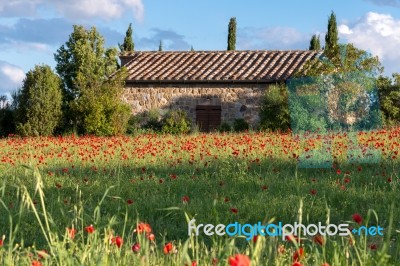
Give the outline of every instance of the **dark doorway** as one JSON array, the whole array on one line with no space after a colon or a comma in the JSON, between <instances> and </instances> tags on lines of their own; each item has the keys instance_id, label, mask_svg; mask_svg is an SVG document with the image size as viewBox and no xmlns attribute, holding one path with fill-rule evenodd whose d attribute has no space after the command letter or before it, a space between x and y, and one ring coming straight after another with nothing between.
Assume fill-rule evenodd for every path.
<instances>
[{"instance_id":1,"label":"dark doorway","mask_svg":"<svg viewBox=\"0 0 400 266\"><path fill-rule=\"evenodd\" d=\"M199 127L200 131L203 131L208 132L216 129L220 126L221 122L221 106L219 105L197 105L196 108L196 123Z\"/></svg>"}]
</instances>

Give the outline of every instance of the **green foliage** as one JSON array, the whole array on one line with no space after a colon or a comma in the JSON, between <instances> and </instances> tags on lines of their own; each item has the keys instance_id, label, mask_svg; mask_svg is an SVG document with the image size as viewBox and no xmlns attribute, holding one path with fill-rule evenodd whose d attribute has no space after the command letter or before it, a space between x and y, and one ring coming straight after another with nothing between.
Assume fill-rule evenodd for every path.
<instances>
[{"instance_id":1,"label":"green foliage","mask_svg":"<svg viewBox=\"0 0 400 266\"><path fill-rule=\"evenodd\" d=\"M236 18L234 17L233 16L230 20L228 27L228 38L227 43L228 41L227 50L236 50Z\"/></svg>"},{"instance_id":2,"label":"green foliage","mask_svg":"<svg viewBox=\"0 0 400 266\"><path fill-rule=\"evenodd\" d=\"M134 44L132 34L133 36L132 23L130 23L128 29L127 29L123 44L119 44L119 49L120 47L121 52L127 52L134 51Z\"/></svg>"},{"instance_id":3,"label":"green foliage","mask_svg":"<svg viewBox=\"0 0 400 266\"><path fill-rule=\"evenodd\" d=\"M321 48L320 40L320 36L315 34L314 34L311 39L310 42L309 50L320 50Z\"/></svg>"},{"instance_id":4,"label":"green foliage","mask_svg":"<svg viewBox=\"0 0 400 266\"><path fill-rule=\"evenodd\" d=\"M163 51L163 47L162 40L160 40L159 45L158 51Z\"/></svg>"},{"instance_id":5,"label":"green foliage","mask_svg":"<svg viewBox=\"0 0 400 266\"><path fill-rule=\"evenodd\" d=\"M13 110L9 107L1 109L0 110L0 137L4 137L15 133L16 128L15 123L15 111Z\"/></svg>"},{"instance_id":6,"label":"green foliage","mask_svg":"<svg viewBox=\"0 0 400 266\"><path fill-rule=\"evenodd\" d=\"M228 132L232 131L232 128L230 124L226 122L223 122L219 127L219 132Z\"/></svg>"},{"instance_id":7,"label":"green foliage","mask_svg":"<svg viewBox=\"0 0 400 266\"><path fill-rule=\"evenodd\" d=\"M377 82L377 85L379 94L380 106L384 121L387 126L392 126L400 124L400 83L398 77L400 76L397 74L393 74L393 81L389 78L385 77L380 77Z\"/></svg>"},{"instance_id":8,"label":"green foliage","mask_svg":"<svg viewBox=\"0 0 400 266\"><path fill-rule=\"evenodd\" d=\"M162 121L161 123L162 117L159 109L151 109L143 114L142 120L141 123L143 128L149 130L157 132L161 131L162 127Z\"/></svg>"},{"instance_id":9,"label":"green foliage","mask_svg":"<svg viewBox=\"0 0 400 266\"><path fill-rule=\"evenodd\" d=\"M182 110L171 110L166 113L166 114L163 119L162 124L162 131L163 133L174 134L178 134L187 133L189 132L191 128L191 124L188 118L187 117L187 113Z\"/></svg>"},{"instance_id":10,"label":"green foliage","mask_svg":"<svg viewBox=\"0 0 400 266\"><path fill-rule=\"evenodd\" d=\"M332 12L328 21L328 26L327 33L325 37L325 52L328 56L329 57L334 57L338 55L338 41L339 41L337 25L336 16L332 10Z\"/></svg>"},{"instance_id":11,"label":"green foliage","mask_svg":"<svg viewBox=\"0 0 400 266\"><path fill-rule=\"evenodd\" d=\"M245 131L249 129L249 124L242 118L238 118L240 119L235 119L233 125L233 130L236 132L241 132Z\"/></svg>"},{"instance_id":12,"label":"green foliage","mask_svg":"<svg viewBox=\"0 0 400 266\"><path fill-rule=\"evenodd\" d=\"M287 131L290 127L290 119L288 103L288 92L286 86L275 85L269 87L266 91L263 101L260 113L260 129L264 130L281 131Z\"/></svg>"},{"instance_id":13,"label":"green foliage","mask_svg":"<svg viewBox=\"0 0 400 266\"><path fill-rule=\"evenodd\" d=\"M55 59L57 63L56 68L64 83L64 94L66 98L63 110L65 114L64 125L64 130L68 130L68 126L72 125L77 129L78 133L102 135L108 135L123 134L126 129L130 114L128 106L122 102L122 96L126 73L126 69L121 69L116 73L118 67L117 58L118 51L114 48L110 49L104 49L104 39L93 26L89 31L82 26L74 25L74 30L65 45L62 45L55 55Z\"/></svg>"},{"instance_id":14,"label":"green foliage","mask_svg":"<svg viewBox=\"0 0 400 266\"><path fill-rule=\"evenodd\" d=\"M16 102L16 120L17 130L21 135L30 136L45 136L52 135L56 127L60 121L61 115L62 94L61 89L61 79L53 72L49 66L45 65L36 65L34 69L29 71L26 75L21 90L17 93Z\"/></svg>"}]
</instances>

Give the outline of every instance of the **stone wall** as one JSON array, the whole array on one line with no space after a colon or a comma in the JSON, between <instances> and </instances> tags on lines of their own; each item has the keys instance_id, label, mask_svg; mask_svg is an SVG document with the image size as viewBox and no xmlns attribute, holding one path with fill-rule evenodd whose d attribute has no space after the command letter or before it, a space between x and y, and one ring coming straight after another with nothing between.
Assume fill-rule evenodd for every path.
<instances>
[{"instance_id":1,"label":"stone wall","mask_svg":"<svg viewBox=\"0 0 400 266\"><path fill-rule=\"evenodd\" d=\"M259 120L259 113L264 92L268 85L264 84L193 84L189 83L183 84L156 84L127 84L124 93L124 100L130 104L133 114L137 114L145 112L152 109L180 109L186 111L190 119L194 122L196 119L196 105L221 105L221 121L231 123L237 118L243 118L252 125L256 125Z\"/></svg>"}]
</instances>

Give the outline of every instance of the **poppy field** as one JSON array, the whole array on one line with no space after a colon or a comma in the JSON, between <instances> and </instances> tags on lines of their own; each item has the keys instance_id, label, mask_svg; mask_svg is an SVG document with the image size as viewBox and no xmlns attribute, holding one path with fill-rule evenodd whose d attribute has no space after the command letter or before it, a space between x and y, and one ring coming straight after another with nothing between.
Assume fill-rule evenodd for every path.
<instances>
[{"instance_id":1,"label":"poppy field","mask_svg":"<svg viewBox=\"0 0 400 266\"><path fill-rule=\"evenodd\" d=\"M400 265L400 199L399 186L400 164L400 128L369 132L357 132L356 137L362 156L368 157L370 151L378 151L380 156L378 161L349 160L350 139L347 133L331 133L326 135L310 134L305 140L287 134L260 132L195 134L178 136L155 134L113 137L76 136L27 138L11 137L0 140L0 264L9 265L298 265ZM316 235L312 237L294 234L286 238L257 236L248 241L244 236L231 237L225 236L188 235L188 222L195 218L196 224L265 223L315 223L332 224L349 223L352 228L374 225L384 227L383 236L340 236ZM312 155L303 156L311 150L323 147L333 159L327 168L299 168L299 160L313 160ZM324 146L328 138L330 145Z\"/></svg>"}]
</instances>

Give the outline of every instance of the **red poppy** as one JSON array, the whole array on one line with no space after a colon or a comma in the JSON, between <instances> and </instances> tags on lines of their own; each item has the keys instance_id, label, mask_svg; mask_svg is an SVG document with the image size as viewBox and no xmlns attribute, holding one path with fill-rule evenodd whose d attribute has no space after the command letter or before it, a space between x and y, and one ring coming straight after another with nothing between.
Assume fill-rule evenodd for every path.
<instances>
[{"instance_id":1,"label":"red poppy","mask_svg":"<svg viewBox=\"0 0 400 266\"><path fill-rule=\"evenodd\" d=\"M289 235L284 238L288 241L299 243L301 242L301 241L300 237L293 235Z\"/></svg>"},{"instance_id":2,"label":"red poppy","mask_svg":"<svg viewBox=\"0 0 400 266\"><path fill-rule=\"evenodd\" d=\"M311 195L316 195L317 194L317 190L315 189L311 189L310 192Z\"/></svg>"},{"instance_id":3,"label":"red poppy","mask_svg":"<svg viewBox=\"0 0 400 266\"><path fill-rule=\"evenodd\" d=\"M146 236L148 240L153 241L155 240L155 235L152 233L148 234L150 233L146 233Z\"/></svg>"},{"instance_id":4,"label":"red poppy","mask_svg":"<svg viewBox=\"0 0 400 266\"><path fill-rule=\"evenodd\" d=\"M347 177L345 178L344 179L344 183L348 183L352 180L351 179Z\"/></svg>"},{"instance_id":5,"label":"red poppy","mask_svg":"<svg viewBox=\"0 0 400 266\"><path fill-rule=\"evenodd\" d=\"M31 266L42 266L42 263L41 262L37 260L33 260L31 264Z\"/></svg>"},{"instance_id":6,"label":"red poppy","mask_svg":"<svg viewBox=\"0 0 400 266\"><path fill-rule=\"evenodd\" d=\"M119 248L122 246L123 242L123 238L119 236L115 236L117 237L113 237L111 240L111 243L117 245L118 249Z\"/></svg>"},{"instance_id":7,"label":"red poppy","mask_svg":"<svg viewBox=\"0 0 400 266\"><path fill-rule=\"evenodd\" d=\"M182 197L182 202L184 203L188 203L189 201L189 196L186 195Z\"/></svg>"},{"instance_id":8,"label":"red poppy","mask_svg":"<svg viewBox=\"0 0 400 266\"><path fill-rule=\"evenodd\" d=\"M214 266L218 265L218 258L213 258L212 261L212 265Z\"/></svg>"},{"instance_id":9,"label":"red poppy","mask_svg":"<svg viewBox=\"0 0 400 266\"><path fill-rule=\"evenodd\" d=\"M377 250L377 245L375 244L369 244L368 246L370 250Z\"/></svg>"},{"instance_id":10,"label":"red poppy","mask_svg":"<svg viewBox=\"0 0 400 266\"><path fill-rule=\"evenodd\" d=\"M359 224L361 225L363 220L362 216L360 214L356 213L352 215L352 217L353 221L354 221Z\"/></svg>"},{"instance_id":11,"label":"red poppy","mask_svg":"<svg viewBox=\"0 0 400 266\"><path fill-rule=\"evenodd\" d=\"M149 224L145 223L139 223L136 228L136 232L139 234L144 233L151 233L152 231L151 226Z\"/></svg>"},{"instance_id":12,"label":"red poppy","mask_svg":"<svg viewBox=\"0 0 400 266\"><path fill-rule=\"evenodd\" d=\"M326 263L324 263L320 266L331 266L329 264L325 262Z\"/></svg>"},{"instance_id":13,"label":"red poppy","mask_svg":"<svg viewBox=\"0 0 400 266\"><path fill-rule=\"evenodd\" d=\"M254 235L252 239L253 243L256 243L258 239L258 235Z\"/></svg>"},{"instance_id":14,"label":"red poppy","mask_svg":"<svg viewBox=\"0 0 400 266\"><path fill-rule=\"evenodd\" d=\"M129 199L126 201L128 205L134 204L132 203L135 202L131 199Z\"/></svg>"},{"instance_id":15,"label":"red poppy","mask_svg":"<svg viewBox=\"0 0 400 266\"><path fill-rule=\"evenodd\" d=\"M224 200L224 202L229 202L231 200L227 197L225 197Z\"/></svg>"},{"instance_id":16,"label":"red poppy","mask_svg":"<svg viewBox=\"0 0 400 266\"><path fill-rule=\"evenodd\" d=\"M290 266L303 266L303 264L299 263L301 262L296 261Z\"/></svg>"},{"instance_id":17,"label":"red poppy","mask_svg":"<svg viewBox=\"0 0 400 266\"><path fill-rule=\"evenodd\" d=\"M339 169L337 169L336 172L339 176L341 174L341 170Z\"/></svg>"},{"instance_id":18,"label":"red poppy","mask_svg":"<svg viewBox=\"0 0 400 266\"><path fill-rule=\"evenodd\" d=\"M174 245L170 242L166 244L165 245L163 249L164 254L166 254L175 253L175 249Z\"/></svg>"},{"instance_id":19,"label":"red poppy","mask_svg":"<svg viewBox=\"0 0 400 266\"><path fill-rule=\"evenodd\" d=\"M302 248L300 248L296 250L293 255L293 259L295 262L301 260L304 256L304 249Z\"/></svg>"},{"instance_id":20,"label":"red poppy","mask_svg":"<svg viewBox=\"0 0 400 266\"><path fill-rule=\"evenodd\" d=\"M228 264L231 266L250 266L251 264L250 258L246 255L241 254L237 254L233 257L229 257L228 260Z\"/></svg>"},{"instance_id":21,"label":"red poppy","mask_svg":"<svg viewBox=\"0 0 400 266\"><path fill-rule=\"evenodd\" d=\"M56 182L56 186L55 184L56 188L60 189L62 187L61 184L57 183Z\"/></svg>"},{"instance_id":22,"label":"red poppy","mask_svg":"<svg viewBox=\"0 0 400 266\"><path fill-rule=\"evenodd\" d=\"M231 208L231 211L235 214L239 213L238 212L238 209L236 208Z\"/></svg>"},{"instance_id":23,"label":"red poppy","mask_svg":"<svg viewBox=\"0 0 400 266\"><path fill-rule=\"evenodd\" d=\"M94 226L92 225L88 225L90 226L85 227L85 231L90 234L94 232L95 230Z\"/></svg>"},{"instance_id":24,"label":"red poppy","mask_svg":"<svg viewBox=\"0 0 400 266\"><path fill-rule=\"evenodd\" d=\"M267 190L268 188L268 186L267 185L263 185L261 188L263 189L261 190Z\"/></svg>"},{"instance_id":25,"label":"red poppy","mask_svg":"<svg viewBox=\"0 0 400 266\"><path fill-rule=\"evenodd\" d=\"M76 238L75 237L75 235L77 231L75 228L67 228L68 234L68 236L72 239Z\"/></svg>"},{"instance_id":26,"label":"red poppy","mask_svg":"<svg viewBox=\"0 0 400 266\"><path fill-rule=\"evenodd\" d=\"M314 236L313 239L314 242L322 246L323 245L325 244L325 238L321 235L318 234Z\"/></svg>"},{"instance_id":27,"label":"red poppy","mask_svg":"<svg viewBox=\"0 0 400 266\"><path fill-rule=\"evenodd\" d=\"M139 243L135 243L131 248L132 252L136 253L139 252L141 247Z\"/></svg>"}]
</instances>

